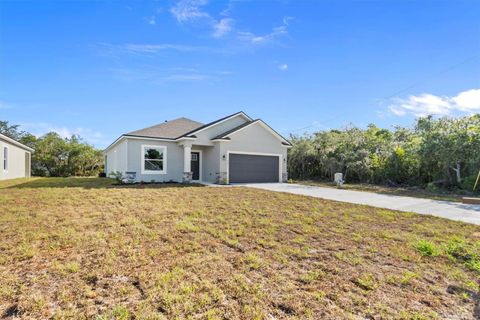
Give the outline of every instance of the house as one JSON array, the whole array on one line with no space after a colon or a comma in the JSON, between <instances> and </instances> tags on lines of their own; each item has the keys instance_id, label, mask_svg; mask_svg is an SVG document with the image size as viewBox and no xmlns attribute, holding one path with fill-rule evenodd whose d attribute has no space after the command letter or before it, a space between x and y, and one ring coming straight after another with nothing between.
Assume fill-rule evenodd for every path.
<instances>
[{"instance_id":1,"label":"house","mask_svg":"<svg viewBox=\"0 0 480 320\"><path fill-rule=\"evenodd\" d=\"M0 133L0 180L1 180L30 177L31 173L31 157L32 149Z\"/></svg>"},{"instance_id":2,"label":"house","mask_svg":"<svg viewBox=\"0 0 480 320\"><path fill-rule=\"evenodd\" d=\"M231 183L258 182L281 182L287 180L287 149L291 147L290 143L261 119L253 119L243 112L239 112L206 124L184 118L180 118L121 135L118 139L105 149L105 171L108 175L113 172L120 172L133 180L149 182L174 181L182 182L199 181L224 184Z\"/></svg>"}]
</instances>

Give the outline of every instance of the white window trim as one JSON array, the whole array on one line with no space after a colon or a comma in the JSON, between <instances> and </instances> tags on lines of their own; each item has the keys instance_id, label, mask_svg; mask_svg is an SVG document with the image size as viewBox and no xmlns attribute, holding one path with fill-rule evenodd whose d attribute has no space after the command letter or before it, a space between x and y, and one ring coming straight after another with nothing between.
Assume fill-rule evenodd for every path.
<instances>
[{"instance_id":1,"label":"white window trim","mask_svg":"<svg viewBox=\"0 0 480 320\"><path fill-rule=\"evenodd\" d=\"M144 174L156 174L154 175L161 174L167 174L167 147L162 145L142 145L141 148L141 173ZM150 170L145 170L145 148L162 149L163 149L163 169L162 171Z\"/></svg>"},{"instance_id":2,"label":"white window trim","mask_svg":"<svg viewBox=\"0 0 480 320\"><path fill-rule=\"evenodd\" d=\"M8 173L9 165L9 159L10 155L9 148L8 146L4 146L2 151L3 151L2 163L3 171L6 173ZM7 151L6 155L5 152L5 151Z\"/></svg>"},{"instance_id":3,"label":"white window trim","mask_svg":"<svg viewBox=\"0 0 480 320\"><path fill-rule=\"evenodd\" d=\"M198 157L199 165L199 179L197 180L191 180L194 181L203 181L203 168L202 170L203 164L203 152L202 150L192 149L191 152L198 152L199 154L199 159Z\"/></svg>"},{"instance_id":4,"label":"white window trim","mask_svg":"<svg viewBox=\"0 0 480 320\"><path fill-rule=\"evenodd\" d=\"M279 165L279 174L278 178L280 183L282 182L283 162L283 158L282 154L267 153L253 152L233 151L227 151L227 160L226 158L227 164L227 177L229 184L230 182L230 171L229 164L230 154L240 154L249 155L270 156L274 156L278 157Z\"/></svg>"}]
</instances>

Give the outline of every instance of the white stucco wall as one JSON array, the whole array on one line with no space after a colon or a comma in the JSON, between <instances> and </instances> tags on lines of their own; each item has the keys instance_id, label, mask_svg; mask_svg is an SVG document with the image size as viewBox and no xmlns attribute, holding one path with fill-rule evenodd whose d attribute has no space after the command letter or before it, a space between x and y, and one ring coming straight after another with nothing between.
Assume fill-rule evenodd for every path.
<instances>
[{"instance_id":1,"label":"white stucco wall","mask_svg":"<svg viewBox=\"0 0 480 320\"><path fill-rule=\"evenodd\" d=\"M228 171L228 153L242 152L263 155L281 155L281 174L280 174L283 178L287 178L287 149L275 135L266 129L259 123L252 124L254 125L246 127L231 135L229 142L220 142L221 147L220 150L220 158L225 154L227 159L220 161L220 171L225 175Z\"/></svg>"},{"instance_id":2,"label":"white stucco wall","mask_svg":"<svg viewBox=\"0 0 480 320\"><path fill-rule=\"evenodd\" d=\"M223 122L217 124L194 135L198 138L193 143L195 149L198 144L207 145L207 146L203 148L203 171L202 178L204 181L213 183L217 181L221 172L220 163L223 161L221 152L222 142L212 142L211 139L217 136L249 121L249 120L240 114Z\"/></svg>"},{"instance_id":3,"label":"white stucco wall","mask_svg":"<svg viewBox=\"0 0 480 320\"><path fill-rule=\"evenodd\" d=\"M203 181L214 183L217 182L217 178L220 173L220 163L221 159L220 152L220 143L213 143L215 144L211 147L204 148L207 150L203 153L204 163Z\"/></svg>"},{"instance_id":4,"label":"white stucco wall","mask_svg":"<svg viewBox=\"0 0 480 320\"><path fill-rule=\"evenodd\" d=\"M19 178L30 177L30 171L31 153L20 147L7 141L0 138L0 180L12 179ZM7 168L8 169L4 170L4 147L8 147L8 163ZM28 163L26 163L26 154L28 157Z\"/></svg>"},{"instance_id":5,"label":"white stucco wall","mask_svg":"<svg viewBox=\"0 0 480 320\"><path fill-rule=\"evenodd\" d=\"M113 172L117 172L118 171L124 174L127 170L127 161L128 145L128 141L124 139L115 145L106 152L107 159L105 171L108 175Z\"/></svg>"},{"instance_id":6,"label":"white stucco wall","mask_svg":"<svg viewBox=\"0 0 480 320\"><path fill-rule=\"evenodd\" d=\"M246 122L246 118L240 115L195 134L197 140L186 143L193 144L192 151L201 150L201 180L208 182L218 182L228 177L228 152L239 152L275 155L279 155L281 159L279 176L279 180L287 176L287 149L275 135L260 124L256 123L244 128L230 136L230 141L224 141L212 142L211 139ZM185 142L179 141L165 141L149 139L131 138L122 138L122 140L107 151L107 174L113 171L128 172L136 172L136 181L144 181L149 182L153 180L160 182L173 180L179 182L183 179L184 150L181 144ZM155 146L163 146L167 149L166 164L166 169L164 173L142 173L142 145Z\"/></svg>"},{"instance_id":7,"label":"white stucco wall","mask_svg":"<svg viewBox=\"0 0 480 320\"><path fill-rule=\"evenodd\" d=\"M215 144L211 140L211 139L236 127L248 121L244 116L240 114L234 117L223 122L217 124L198 133L194 134L197 138L193 144L209 145L211 146Z\"/></svg>"},{"instance_id":8,"label":"white stucco wall","mask_svg":"<svg viewBox=\"0 0 480 320\"><path fill-rule=\"evenodd\" d=\"M137 181L142 181L149 182L153 180L160 182L173 180L181 183L183 175L183 147L174 142L137 139L128 139L128 159L127 164L128 172L136 172ZM166 170L165 174L142 174L142 145L155 146L165 146L167 149L167 154L165 166L166 164Z\"/></svg>"}]
</instances>

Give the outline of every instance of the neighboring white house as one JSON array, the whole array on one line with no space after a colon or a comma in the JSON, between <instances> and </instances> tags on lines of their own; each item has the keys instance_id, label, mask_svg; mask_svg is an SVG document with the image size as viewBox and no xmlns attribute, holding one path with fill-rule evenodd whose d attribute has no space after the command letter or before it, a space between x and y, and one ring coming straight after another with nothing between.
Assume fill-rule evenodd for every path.
<instances>
[{"instance_id":1,"label":"neighboring white house","mask_svg":"<svg viewBox=\"0 0 480 320\"><path fill-rule=\"evenodd\" d=\"M243 112L239 112L207 124L203 124L186 118L181 118L166 122L122 135L105 150L105 171L108 175L113 172L119 172L137 181L202 181L216 183L269 182L281 182L287 180L287 149L292 146L288 141L260 119L254 120Z\"/></svg>"},{"instance_id":2,"label":"neighboring white house","mask_svg":"<svg viewBox=\"0 0 480 320\"><path fill-rule=\"evenodd\" d=\"M4 135L0 134L0 180L30 177L31 173L31 157L32 149Z\"/></svg>"}]
</instances>

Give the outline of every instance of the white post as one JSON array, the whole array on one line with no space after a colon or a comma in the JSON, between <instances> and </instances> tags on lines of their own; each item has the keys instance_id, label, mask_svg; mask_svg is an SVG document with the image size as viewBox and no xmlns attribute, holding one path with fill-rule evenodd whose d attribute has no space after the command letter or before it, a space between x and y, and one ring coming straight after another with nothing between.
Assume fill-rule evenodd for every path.
<instances>
[{"instance_id":1,"label":"white post","mask_svg":"<svg viewBox=\"0 0 480 320\"><path fill-rule=\"evenodd\" d=\"M184 145L183 147L184 151L184 172L187 173L191 172L191 146Z\"/></svg>"},{"instance_id":2,"label":"white post","mask_svg":"<svg viewBox=\"0 0 480 320\"><path fill-rule=\"evenodd\" d=\"M186 183L190 183L192 179L191 164L191 145L187 144L183 144L184 158L183 182Z\"/></svg>"}]
</instances>

